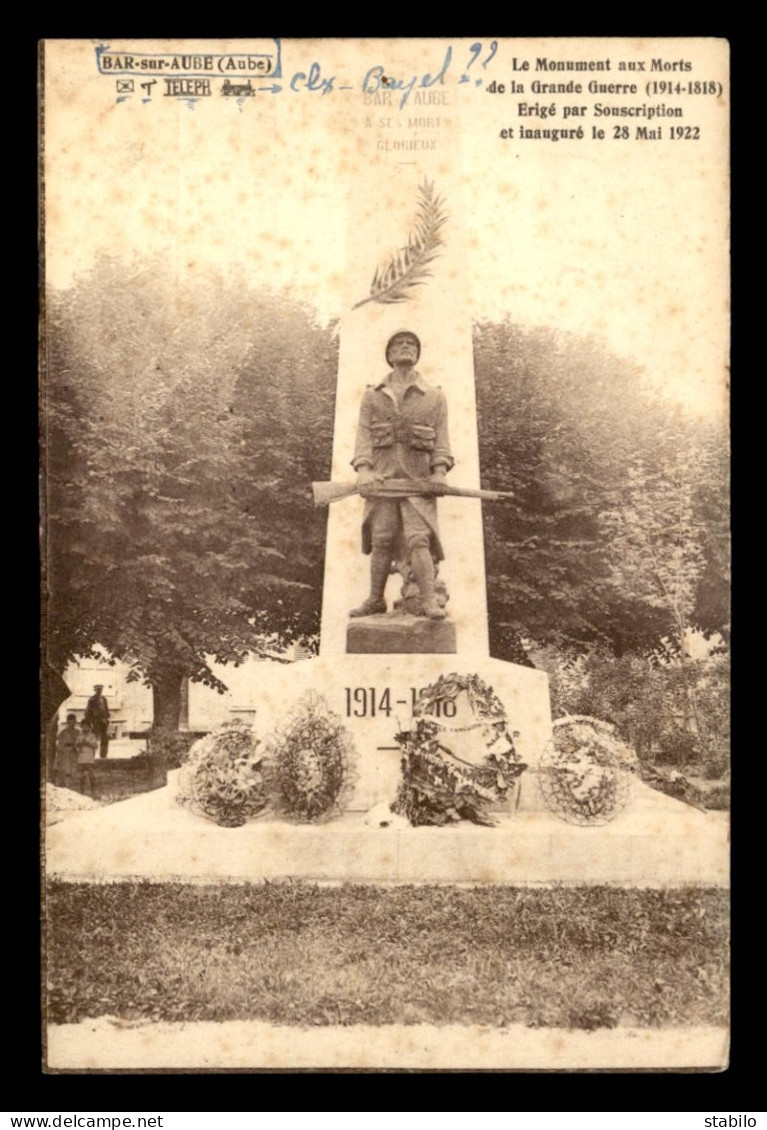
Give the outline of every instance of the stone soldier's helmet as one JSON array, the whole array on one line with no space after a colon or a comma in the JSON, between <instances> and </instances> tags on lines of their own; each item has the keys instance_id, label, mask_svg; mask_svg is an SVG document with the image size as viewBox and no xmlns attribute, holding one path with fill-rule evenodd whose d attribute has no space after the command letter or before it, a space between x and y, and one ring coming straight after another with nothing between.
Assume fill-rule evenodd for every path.
<instances>
[{"instance_id":1,"label":"stone soldier's helmet","mask_svg":"<svg viewBox=\"0 0 767 1130\"><path fill-rule=\"evenodd\" d=\"M421 342L417 335L412 331L408 329L400 329L390 337L386 345L385 355L387 363L391 364L389 357L390 348L393 342L398 338L405 335L413 337L417 343L418 353L416 361L420 358L421 350Z\"/></svg>"}]
</instances>

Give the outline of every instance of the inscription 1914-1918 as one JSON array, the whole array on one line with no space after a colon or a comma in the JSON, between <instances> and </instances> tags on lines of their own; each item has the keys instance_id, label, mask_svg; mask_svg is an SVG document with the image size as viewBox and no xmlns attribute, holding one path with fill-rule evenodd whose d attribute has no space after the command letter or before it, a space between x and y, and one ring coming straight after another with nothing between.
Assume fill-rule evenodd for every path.
<instances>
[{"instance_id":1,"label":"inscription 1914-1918","mask_svg":"<svg viewBox=\"0 0 767 1130\"><path fill-rule=\"evenodd\" d=\"M387 687L382 689L370 685L370 687L345 687L346 717L371 718L383 714L389 717L396 706L403 706L413 709L419 697L426 688L410 687L410 698L392 699L391 689ZM452 701L438 702L426 712L437 716L454 717L456 713L456 703Z\"/></svg>"}]
</instances>

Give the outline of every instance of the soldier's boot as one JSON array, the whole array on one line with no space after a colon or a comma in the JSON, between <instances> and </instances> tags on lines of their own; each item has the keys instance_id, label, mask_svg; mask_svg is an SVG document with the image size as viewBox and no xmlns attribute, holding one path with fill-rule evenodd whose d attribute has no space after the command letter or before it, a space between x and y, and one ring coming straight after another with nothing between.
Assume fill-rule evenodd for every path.
<instances>
[{"instance_id":1,"label":"soldier's boot","mask_svg":"<svg viewBox=\"0 0 767 1130\"><path fill-rule=\"evenodd\" d=\"M441 620L446 618L446 613L437 600L435 593L435 576L434 563L429 549L425 547L414 547L411 552L411 569L419 588L422 600L424 615L433 620Z\"/></svg>"},{"instance_id":2,"label":"soldier's boot","mask_svg":"<svg viewBox=\"0 0 767 1130\"><path fill-rule=\"evenodd\" d=\"M349 616L355 618L377 614L386 613L387 609L384 593L390 569L392 557L391 549L387 547L374 546L371 553L370 578L370 595L361 605L350 611Z\"/></svg>"}]
</instances>

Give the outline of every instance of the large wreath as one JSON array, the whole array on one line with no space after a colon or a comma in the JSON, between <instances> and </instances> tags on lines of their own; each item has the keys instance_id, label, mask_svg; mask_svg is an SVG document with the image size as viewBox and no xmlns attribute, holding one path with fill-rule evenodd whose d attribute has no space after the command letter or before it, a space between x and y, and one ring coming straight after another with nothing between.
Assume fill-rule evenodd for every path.
<instances>
[{"instance_id":1,"label":"large wreath","mask_svg":"<svg viewBox=\"0 0 767 1130\"><path fill-rule=\"evenodd\" d=\"M275 792L277 805L284 816L305 822L327 819L342 807L353 783L352 763L356 752L351 737L337 716L328 707L324 699L314 692L309 692L299 702L283 729L270 737L267 746L269 769Z\"/></svg>"},{"instance_id":2,"label":"large wreath","mask_svg":"<svg viewBox=\"0 0 767 1130\"><path fill-rule=\"evenodd\" d=\"M489 806L502 804L510 798L516 781L526 767L519 758L508 730L505 709L495 692L476 675L444 675L421 693L414 705L412 728L395 736L403 751L401 766L402 776L393 808L415 825L444 825L464 819L486 826L496 823L488 814ZM456 703L464 693L467 699L469 724L453 724Z\"/></svg>"},{"instance_id":3,"label":"large wreath","mask_svg":"<svg viewBox=\"0 0 767 1130\"><path fill-rule=\"evenodd\" d=\"M263 759L263 755L259 750L261 743L248 726L237 718L226 722L194 744L186 761L179 772L177 802L213 820L224 828L241 826L264 809L268 799Z\"/></svg>"},{"instance_id":4,"label":"large wreath","mask_svg":"<svg viewBox=\"0 0 767 1130\"><path fill-rule=\"evenodd\" d=\"M612 724L585 716L569 716L554 722L552 739L542 754L538 779L542 795L549 809L566 822L583 825L600 825L610 822L622 811L628 800L631 774L637 772L637 758L621 739Z\"/></svg>"}]
</instances>

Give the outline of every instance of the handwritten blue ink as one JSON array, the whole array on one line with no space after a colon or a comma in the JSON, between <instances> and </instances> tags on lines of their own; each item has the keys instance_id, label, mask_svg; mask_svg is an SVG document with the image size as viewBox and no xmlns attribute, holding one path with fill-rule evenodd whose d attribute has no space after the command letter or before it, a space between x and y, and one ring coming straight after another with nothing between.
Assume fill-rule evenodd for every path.
<instances>
[{"instance_id":1,"label":"handwritten blue ink","mask_svg":"<svg viewBox=\"0 0 767 1130\"><path fill-rule=\"evenodd\" d=\"M482 64L483 69L486 69L491 60L492 60L497 52L498 46L497 40L493 40L491 43L491 50L489 55Z\"/></svg>"},{"instance_id":2,"label":"handwritten blue ink","mask_svg":"<svg viewBox=\"0 0 767 1130\"><path fill-rule=\"evenodd\" d=\"M466 68L467 72L476 60L481 53L482 49L482 45L480 42L476 42L471 46L470 50L472 54L472 58L467 65Z\"/></svg>"},{"instance_id":3,"label":"handwritten blue ink","mask_svg":"<svg viewBox=\"0 0 767 1130\"><path fill-rule=\"evenodd\" d=\"M475 42L469 49L472 56L465 69L467 73L473 64L477 61L483 50L483 44L480 42ZM482 64L483 71L486 67L494 57L498 48L497 40L492 40L490 47L490 53ZM467 83L471 81L470 76L465 72L459 80L459 84ZM482 84L482 79L477 79L474 84L478 86Z\"/></svg>"},{"instance_id":4,"label":"handwritten blue ink","mask_svg":"<svg viewBox=\"0 0 767 1130\"><path fill-rule=\"evenodd\" d=\"M427 88L437 83L444 84L444 78L449 68L452 57L452 47L448 46L442 66L434 76L428 73L424 74L419 83L417 74L408 81L385 74L384 67L378 66L370 68L365 75L362 86L363 93L376 93L382 89L391 91L396 90L403 92L399 107L403 109L416 84L421 88Z\"/></svg>"},{"instance_id":5,"label":"handwritten blue ink","mask_svg":"<svg viewBox=\"0 0 767 1130\"><path fill-rule=\"evenodd\" d=\"M320 91L323 96L332 91L334 87L335 75L328 78L323 78L321 74L321 68L319 62L312 62L308 75L304 72L296 72L293 76L290 83L291 91L298 92L299 88L298 84L302 84L309 91Z\"/></svg>"}]
</instances>

